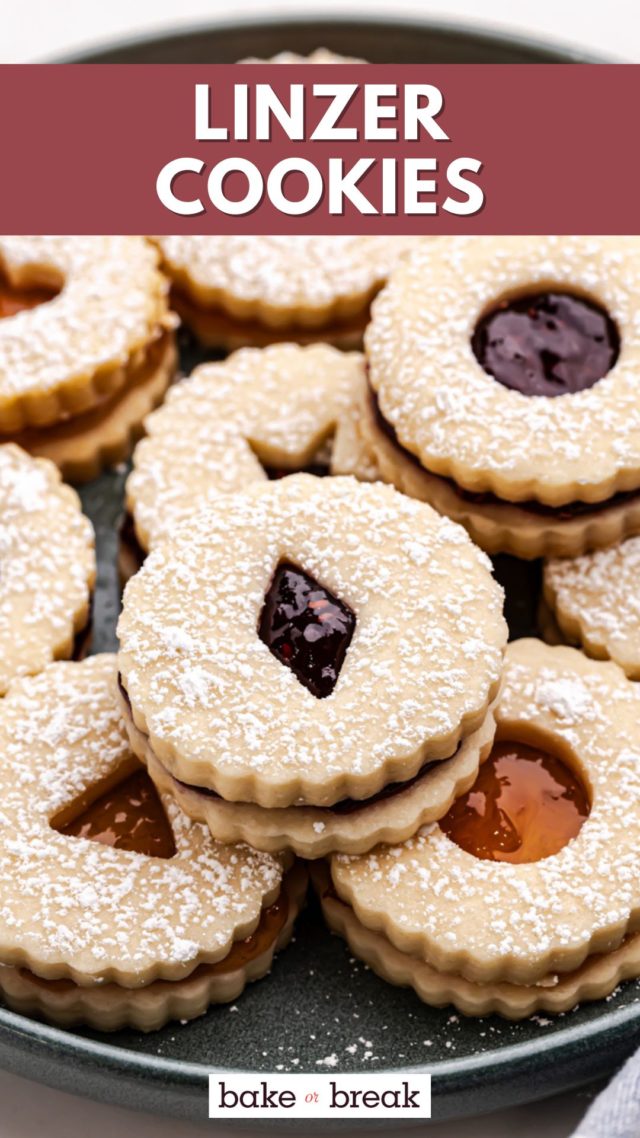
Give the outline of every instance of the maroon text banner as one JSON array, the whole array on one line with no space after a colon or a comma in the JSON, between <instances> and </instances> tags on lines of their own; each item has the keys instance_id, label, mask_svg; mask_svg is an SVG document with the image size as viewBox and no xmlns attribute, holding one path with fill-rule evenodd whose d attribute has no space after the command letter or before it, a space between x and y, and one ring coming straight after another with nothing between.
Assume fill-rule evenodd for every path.
<instances>
[{"instance_id":1,"label":"maroon text banner","mask_svg":"<svg viewBox=\"0 0 640 1138\"><path fill-rule=\"evenodd\" d=\"M640 151L634 135L635 114L640 102L640 67L568 65L281 66L259 65L33 65L0 67L0 155L0 229L5 233L534 233L640 233Z\"/></svg>"}]
</instances>

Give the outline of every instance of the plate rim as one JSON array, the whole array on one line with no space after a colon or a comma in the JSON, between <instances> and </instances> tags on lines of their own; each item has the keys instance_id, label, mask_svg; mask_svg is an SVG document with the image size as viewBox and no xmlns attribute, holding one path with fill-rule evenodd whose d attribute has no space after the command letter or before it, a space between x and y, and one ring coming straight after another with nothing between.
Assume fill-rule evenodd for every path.
<instances>
[{"instance_id":1,"label":"plate rim","mask_svg":"<svg viewBox=\"0 0 640 1138\"><path fill-rule=\"evenodd\" d=\"M410 32L413 28L425 34L483 46L488 52L495 46L538 55L540 63L600 64L614 62L598 54L489 25L406 16L391 17L379 14L364 19L359 13L342 12L323 19L306 16L288 17L285 13L242 19L225 17L182 26L153 29L134 35L113 38L41 61L48 63L88 64L111 53L218 34L235 33L249 37L282 27L289 33L317 26L319 39L330 30L368 28L383 34L385 30ZM184 1060L111 1044L108 1034L98 1040L77 1034L74 1028L60 1028L0 1007L0 1040L9 1040L11 1053L26 1060L21 1064L2 1065L29 1077L30 1059L39 1054L52 1071L67 1071L69 1078L46 1078L34 1073L31 1078L97 1099L99 1095L80 1086L68 1086L78 1068L90 1061L112 1078L127 1075L166 1093L188 1091L201 1098L206 1092L208 1074L236 1072L242 1069ZM433 1096L450 1095L459 1088L478 1096L507 1070L533 1078L579 1057L582 1049L596 1041L603 1045L600 1067L603 1073L617 1063L630 1027L640 1028L640 1001L634 1001L622 1007L604 1010L597 1025L592 1021L566 1026L550 1035L542 1030L539 1036L478 1053L439 1060L432 1063L407 1064L400 1069L408 1074L431 1072L437 1080ZM543 1090L538 1086L512 1094L512 1102L531 1102L557 1089ZM124 1089L122 1094L114 1093L109 1102L136 1106ZM594 1077L591 1071L582 1078L576 1070L567 1086L578 1086ZM381 1074L399 1069L385 1064L375 1069ZM463 1112L455 1112L445 1117L460 1117ZM477 1102L477 1114L483 1110L482 1103ZM142 1103L140 1109L154 1109ZM607 1056L614 1052L613 1063Z\"/></svg>"},{"instance_id":2,"label":"plate rim","mask_svg":"<svg viewBox=\"0 0 640 1138\"><path fill-rule=\"evenodd\" d=\"M169 1075L172 1085L206 1085L208 1073L236 1073L244 1069L169 1058L109 1043L107 1034L104 1041L78 1035L74 1030L58 1027L0 1007L0 1026L26 1041L52 1045L57 1053L84 1054L126 1071L141 1069L148 1073L149 1067L154 1068L154 1076L161 1078L165 1086ZM640 1024L640 999L624 1006L607 1011L605 1024L594 1030L592 1021L567 1027L551 1035L541 1034L536 1038L506 1045L493 1051L427 1063L411 1064L398 1068L386 1065L375 1069L380 1073L400 1070L413 1074L430 1072L438 1077L459 1079L480 1069L484 1072L524 1059L544 1059L543 1067L553 1066L555 1053L591 1040L596 1035L600 1038L622 1032L630 1025Z\"/></svg>"},{"instance_id":3,"label":"plate rim","mask_svg":"<svg viewBox=\"0 0 640 1138\"><path fill-rule=\"evenodd\" d=\"M322 29L353 27L408 30L414 29L459 40L472 40L489 48L493 45L536 53L549 58L540 59L539 63L609 64L615 61L602 54L584 49L577 49L561 41L557 42L496 26L435 19L400 14L396 17L375 14L364 19L360 13L339 12L333 16L319 19L311 15L289 18L285 13L235 19L230 17L158 29L127 36L117 36L101 44L88 44L79 49L48 57L39 62L51 64L91 64L94 57L174 40L186 40L218 32L235 31L249 35L261 30L272 30L280 24L290 29L317 27L322 35ZM456 66L456 64L437 64L437 66ZM527 64L510 64L515 67Z\"/></svg>"}]
</instances>

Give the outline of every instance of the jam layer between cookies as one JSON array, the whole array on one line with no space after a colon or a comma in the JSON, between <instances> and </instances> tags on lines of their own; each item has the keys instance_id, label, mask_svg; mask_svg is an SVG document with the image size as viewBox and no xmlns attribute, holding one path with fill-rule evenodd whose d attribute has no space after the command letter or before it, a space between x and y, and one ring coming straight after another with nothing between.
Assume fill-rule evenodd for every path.
<instances>
[{"instance_id":1,"label":"jam layer between cookies","mask_svg":"<svg viewBox=\"0 0 640 1138\"><path fill-rule=\"evenodd\" d=\"M313 810L321 813L341 815L348 815L365 810L369 807L416 787L434 768L438 766L438 761L431 760L424 763L415 776L403 782L393 782L388 784L371 797L362 800L347 797L329 806L314 806ZM222 796L212 789L185 783L171 775L175 782L180 786L194 793L209 798L222 800ZM129 710L131 706L128 695L120 677L118 677L119 689ZM146 742L159 765L164 766L150 744L149 737L144 735ZM449 759L453 759L460 749L459 746Z\"/></svg>"},{"instance_id":2,"label":"jam layer between cookies","mask_svg":"<svg viewBox=\"0 0 640 1138\"><path fill-rule=\"evenodd\" d=\"M454 480L427 470L429 477L436 479L447 485L460 499L477 506L500 506L509 505L537 517L545 517L559 521L569 521L575 518L596 516L606 510L625 503L637 500L640 496L640 489L619 492L607 499L597 502L588 502L577 500L555 507L541 502L535 499L512 501L500 498L491 491L481 492L470 491L458 485ZM394 428L382 413L376 393L369 387L370 397L377 426L380 430L393 444L402 455L404 459L420 470L426 470L415 455L400 443Z\"/></svg>"},{"instance_id":3,"label":"jam layer between cookies","mask_svg":"<svg viewBox=\"0 0 640 1138\"><path fill-rule=\"evenodd\" d=\"M80 812L55 829L66 835L151 857L171 859L176 852L174 836L159 795L145 768L138 767L87 805L82 802ZM286 877L276 901L263 910L257 928L247 937L234 942L228 955L218 962L199 965L191 976L223 974L245 966L274 943L285 925L290 910ZM74 981L66 979L51 980L39 978L27 968L20 971L37 984L60 991L74 988Z\"/></svg>"}]
</instances>

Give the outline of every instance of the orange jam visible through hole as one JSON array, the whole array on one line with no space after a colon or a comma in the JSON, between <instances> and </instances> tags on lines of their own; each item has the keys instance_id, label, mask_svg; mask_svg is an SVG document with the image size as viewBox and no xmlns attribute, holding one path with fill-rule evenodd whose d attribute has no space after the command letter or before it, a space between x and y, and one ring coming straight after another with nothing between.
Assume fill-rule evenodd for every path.
<instances>
[{"instance_id":1,"label":"orange jam visible through hole","mask_svg":"<svg viewBox=\"0 0 640 1138\"><path fill-rule=\"evenodd\" d=\"M467 852L480 859L508 862L515 864L536 862L559 852L580 830L591 809L586 790L574 772L557 757L539 748L515 742L505 741L495 744L489 757L482 765L473 787L455 802L439 824L450 839Z\"/></svg>"},{"instance_id":2,"label":"orange jam visible through hole","mask_svg":"<svg viewBox=\"0 0 640 1138\"><path fill-rule=\"evenodd\" d=\"M77 816L56 829L62 834L97 842L120 849L137 852L151 857L172 858L176 851L173 833L156 789L145 769L135 771L115 786L101 795Z\"/></svg>"},{"instance_id":3,"label":"orange jam visible through hole","mask_svg":"<svg viewBox=\"0 0 640 1138\"><path fill-rule=\"evenodd\" d=\"M58 294L59 290L51 287L40 286L28 287L13 287L0 272L0 319L13 316L22 311L33 309L54 299Z\"/></svg>"}]
</instances>

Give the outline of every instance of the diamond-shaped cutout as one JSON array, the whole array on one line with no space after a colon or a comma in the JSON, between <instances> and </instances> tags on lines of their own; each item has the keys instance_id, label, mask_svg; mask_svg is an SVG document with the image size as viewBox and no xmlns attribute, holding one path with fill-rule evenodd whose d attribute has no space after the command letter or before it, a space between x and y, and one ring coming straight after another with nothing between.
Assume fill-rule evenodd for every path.
<instances>
[{"instance_id":1,"label":"diamond-shaped cutout","mask_svg":"<svg viewBox=\"0 0 640 1138\"><path fill-rule=\"evenodd\" d=\"M329 696L334 689L355 629L356 617L350 608L306 573L291 563L281 561L267 592L258 627L258 635L278 660L292 670L300 683L319 699Z\"/></svg>"},{"instance_id":2,"label":"diamond-shaped cutout","mask_svg":"<svg viewBox=\"0 0 640 1138\"><path fill-rule=\"evenodd\" d=\"M62 834L96 842L116 848L140 853L150 857L172 858L176 851L173 833L157 791L146 770L139 768L88 804L82 803L79 811L61 825L53 824L53 828Z\"/></svg>"}]
</instances>

